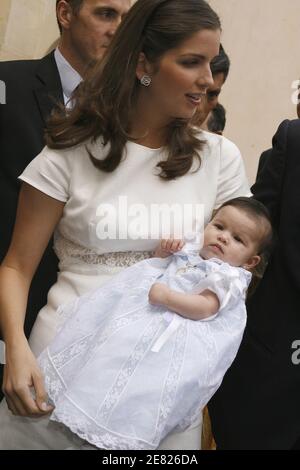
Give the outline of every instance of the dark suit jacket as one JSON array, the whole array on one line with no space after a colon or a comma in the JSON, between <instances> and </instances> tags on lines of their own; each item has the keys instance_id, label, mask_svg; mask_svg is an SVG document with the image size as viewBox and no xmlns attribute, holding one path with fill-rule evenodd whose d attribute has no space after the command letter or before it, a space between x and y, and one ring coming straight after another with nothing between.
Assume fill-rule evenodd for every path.
<instances>
[{"instance_id":1,"label":"dark suit jacket","mask_svg":"<svg viewBox=\"0 0 300 470\"><path fill-rule=\"evenodd\" d=\"M248 302L248 321L244 337L238 354L232 366L227 373L220 388L209 405L213 428L218 447L222 449L291 449L300 438L300 365L292 363L293 342L300 339L300 120L282 122L273 140L273 148L258 176L257 180L252 189L254 196L269 208L278 237L277 243L264 276L252 298Z\"/></svg>"},{"instance_id":2,"label":"dark suit jacket","mask_svg":"<svg viewBox=\"0 0 300 470\"><path fill-rule=\"evenodd\" d=\"M0 105L0 183L1 215L0 262L3 259L8 249L14 224L20 184L17 178L28 164L44 148L44 129L55 102L63 102L63 95L61 83L53 52L40 60L31 60L4 62L0 63L0 79L6 83L6 105ZM43 258L33 281L30 292L26 320L26 332L28 335L39 310L46 302L47 293L51 285L55 282L57 273L57 260L50 244Z\"/></svg>"},{"instance_id":3,"label":"dark suit jacket","mask_svg":"<svg viewBox=\"0 0 300 470\"><path fill-rule=\"evenodd\" d=\"M264 151L261 155L259 159L258 167L257 172L257 180L260 174L263 170L268 161L272 154L272 149L267 149L269 150Z\"/></svg>"}]
</instances>

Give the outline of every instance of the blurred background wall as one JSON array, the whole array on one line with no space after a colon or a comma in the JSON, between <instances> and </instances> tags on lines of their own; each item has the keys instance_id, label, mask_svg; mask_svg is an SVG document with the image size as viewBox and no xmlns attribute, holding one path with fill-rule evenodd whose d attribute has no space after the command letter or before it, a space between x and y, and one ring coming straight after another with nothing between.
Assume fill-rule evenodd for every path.
<instances>
[{"instance_id":1,"label":"blurred background wall","mask_svg":"<svg viewBox=\"0 0 300 470\"><path fill-rule=\"evenodd\" d=\"M234 141L241 149L246 165L249 181L254 182L259 154L271 145L271 139L279 123L286 118L293 119L296 115L295 106L291 100L292 92L291 83L300 77L300 60L299 47L300 25L300 0L231 0L208 0L220 16L223 24L223 44L231 59L232 67L228 80L223 90L220 101L227 108L227 125L224 134ZM55 15L55 0L0 0L0 60L38 58L44 55L57 38L58 32Z\"/></svg>"},{"instance_id":2,"label":"blurred background wall","mask_svg":"<svg viewBox=\"0 0 300 470\"><path fill-rule=\"evenodd\" d=\"M51 44L57 39L59 34L56 22L55 9L56 0L0 0L0 60L24 59L39 58L45 54Z\"/></svg>"}]
</instances>

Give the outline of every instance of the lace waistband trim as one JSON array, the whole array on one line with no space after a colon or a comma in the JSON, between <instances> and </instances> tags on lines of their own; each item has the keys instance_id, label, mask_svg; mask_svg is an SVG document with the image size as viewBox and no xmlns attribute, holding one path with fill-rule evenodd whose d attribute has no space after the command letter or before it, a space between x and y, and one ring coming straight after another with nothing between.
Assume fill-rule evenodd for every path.
<instances>
[{"instance_id":1,"label":"lace waistband trim","mask_svg":"<svg viewBox=\"0 0 300 470\"><path fill-rule=\"evenodd\" d=\"M102 254L98 254L88 248L83 247L67 239L60 234L56 234L54 238L54 250L61 263L65 263L68 262L93 265L106 265L110 267L127 267L152 256L152 251L138 251L114 252Z\"/></svg>"}]
</instances>

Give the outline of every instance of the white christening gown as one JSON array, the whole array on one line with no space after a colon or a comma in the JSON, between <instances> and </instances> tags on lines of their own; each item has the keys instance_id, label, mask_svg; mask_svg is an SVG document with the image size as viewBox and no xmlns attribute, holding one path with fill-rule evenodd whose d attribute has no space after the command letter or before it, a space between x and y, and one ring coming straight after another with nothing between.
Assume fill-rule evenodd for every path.
<instances>
[{"instance_id":1,"label":"white christening gown","mask_svg":"<svg viewBox=\"0 0 300 470\"><path fill-rule=\"evenodd\" d=\"M226 371L233 361L241 341L246 321L245 294L252 275L243 269L230 266L217 259L205 261L198 256L182 251L166 259L155 258L142 261L127 269L95 291L82 297L60 309L63 325L56 338L38 359L45 376L48 394L55 406L51 419L63 423L81 438L102 449L156 449L169 433L182 431L196 423L203 408L218 388ZM220 302L219 313L205 320L195 321L187 319L162 307L150 305L147 293L154 282L162 282L179 292L198 293L208 288L216 293Z\"/></svg>"}]
</instances>

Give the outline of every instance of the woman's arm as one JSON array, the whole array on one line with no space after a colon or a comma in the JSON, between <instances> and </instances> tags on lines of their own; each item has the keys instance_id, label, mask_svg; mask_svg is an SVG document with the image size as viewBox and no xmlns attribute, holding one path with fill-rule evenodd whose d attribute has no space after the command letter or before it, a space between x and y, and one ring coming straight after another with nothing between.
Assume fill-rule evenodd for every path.
<instances>
[{"instance_id":1,"label":"woman's arm","mask_svg":"<svg viewBox=\"0 0 300 470\"><path fill-rule=\"evenodd\" d=\"M174 291L164 284L160 283L154 283L149 292L149 302L155 305L162 305L186 318L193 320L199 320L207 318L218 312L220 304L217 296L209 290L205 290L200 294L187 294Z\"/></svg>"},{"instance_id":2,"label":"woman's arm","mask_svg":"<svg viewBox=\"0 0 300 470\"><path fill-rule=\"evenodd\" d=\"M3 388L9 407L14 414L29 415L39 415L46 411L44 404L46 395L41 375L36 361L28 345L23 329L28 293L32 279L46 247L53 232L63 213L64 203L50 197L27 184L23 184L20 194L15 226L10 248L0 268L0 326L6 346L6 363L4 377ZM30 387L35 387L36 401L31 396Z\"/></svg>"}]
</instances>

